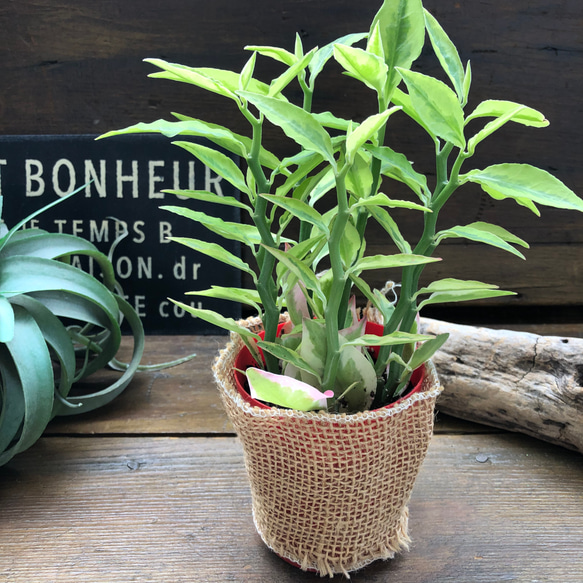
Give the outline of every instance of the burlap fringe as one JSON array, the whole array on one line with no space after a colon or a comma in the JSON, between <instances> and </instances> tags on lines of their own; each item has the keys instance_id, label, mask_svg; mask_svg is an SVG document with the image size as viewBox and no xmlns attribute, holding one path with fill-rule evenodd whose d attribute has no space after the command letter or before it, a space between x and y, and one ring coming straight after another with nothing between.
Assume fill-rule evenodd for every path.
<instances>
[{"instance_id":1,"label":"burlap fringe","mask_svg":"<svg viewBox=\"0 0 583 583\"><path fill-rule=\"evenodd\" d=\"M427 374L422 390L393 407L349 415L338 415L321 412L301 412L276 408L264 409L250 406L239 396L234 382L233 361L244 344L239 336L232 333L230 341L214 363L213 370L226 411L242 442L251 489L254 521L257 531L267 546L280 556L299 565L301 569L316 571L322 576L341 573L346 576L376 560L393 558L396 553L409 547L407 502L432 435L435 400L441 391L432 362L427 364ZM258 319L248 319L244 324L257 330L262 325Z\"/></svg>"}]
</instances>

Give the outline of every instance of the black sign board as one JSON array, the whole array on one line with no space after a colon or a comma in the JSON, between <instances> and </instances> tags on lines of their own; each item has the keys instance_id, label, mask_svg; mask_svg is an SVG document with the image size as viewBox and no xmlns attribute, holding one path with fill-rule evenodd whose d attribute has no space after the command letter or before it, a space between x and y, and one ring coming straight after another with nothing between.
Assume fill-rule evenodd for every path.
<instances>
[{"instance_id":1,"label":"black sign board","mask_svg":"<svg viewBox=\"0 0 583 583\"><path fill-rule=\"evenodd\" d=\"M187 152L163 136L138 134L95 141L96 136L82 135L32 136L0 137L0 192L4 199L2 218L9 227L46 204L91 181L81 192L39 216L26 226L78 235L92 242L106 254L119 234L127 229L128 235L115 247L113 264L124 294L140 315L147 334L196 334L217 333L221 331L184 311L167 299L172 298L194 306L212 309L234 318L240 316L240 306L236 303L184 295L189 291L206 289L212 285L240 286L241 277L238 271L175 242L167 241L172 236L197 238L217 243L236 255L240 253L239 245L214 234L198 223L159 208L163 205L177 205L208 212L227 221L239 222L239 210L234 207L200 202L162 193L163 189L191 189L212 191L220 195L239 196L234 188ZM93 266L90 261L83 264L78 265L91 272Z\"/></svg>"}]
</instances>

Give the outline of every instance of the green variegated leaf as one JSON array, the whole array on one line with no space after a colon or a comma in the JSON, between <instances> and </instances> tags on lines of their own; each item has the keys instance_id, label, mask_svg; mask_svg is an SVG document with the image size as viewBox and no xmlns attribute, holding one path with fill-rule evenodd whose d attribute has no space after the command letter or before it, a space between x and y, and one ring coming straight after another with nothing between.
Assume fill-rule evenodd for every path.
<instances>
[{"instance_id":1,"label":"green variegated leaf","mask_svg":"<svg viewBox=\"0 0 583 583\"><path fill-rule=\"evenodd\" d=\"M338 45L345 45L349 46L354 44L367 37L367 33L357 33L343 36L319 49L311 61L309 66L310 74L310 86L313 90L316 77L318 76L327 62L332 56L334 51L334 47Z\"/></svg>"},{"instance_id":2,"label":"green variegated leaf","mask_svg":"<svg viewBox=\"0 0 583 583\"><path fill-rule=\"evenodd\" d=\"M432 134L452 143L459 148L465 148L464 125L464 117L462 108L455 93L444 83L432 77L420 73L398 68L408 88L412 106L419 117Z\"/></svg>"},{"instance_id":3,"label":"green variegated leaf","mask_svg":"<svg viewBox=\"0 0 583 583\"><path fill-rule=\"evenodd\" d=\"M260 340L257 344L260 348L272 354L277 358L283 361L291 364L295 367L312 375L318 380L318 386L321 386L321 377L319 372L315 369L303 358L294 350L288 348L278 343L262 341Z\"/></svg>"},{"instance_id":4,"label":"green variegated leaf","mask_svg":"<svg viewBox=\"0 0 583 583\"><path fill-rule=\"evenodd\" d=\"M523 106L517 106L516 108L509 111L505 114L488 123L476 134L469 139L467 145L467 150L470 157L474 154L476 146L493 133L512 120L515 115L520 112Z\"/></svg>"},{"instance_id":5,"label":"green variegated leaf","mask_svg":"<svg viewBox=\"0 0 583 583\"><path fill-rule=\"evenodd\" d=\"M440 232L436 236L439 243L442 239L453 238L463 238L493 246L509 252L525 260L525 256L513 247L502 237L491 230L483 228L478 224L463 226L455 226Z\"/></svg>"},{"instance_id":6,"label":"green variegated leaf","mask_svg":"<svg viewBox=\"0 0 583 583\"><path fill-rule=\"evenodd\" d=\"M319 174L315 185L311 189L309 197L309 202L313 205L330 191L335 188L336 184L334 170L328 167L323 169Z\"/></svg>"},{"instance_id":7,"label":"green variegated leaf","mask_svg":"<svg viewBox=\"0 0 583 583\"><path fill-rule=\"evenodd\" d=\"M211 216L205 213L184 207L168 206L160 206L161 209L189 219L197 222L201 224L211 231L225 238L241 242L251 247L261 243L261 237L256 227L247 224L224 221L220 218Z\"/></svg>"},{"instance_id":8,"label":"green variegated leaf","mask_svg":"<svg viewBox=\"0 0 583 583\"><path fill-rule=\"evenodd\" d=\"M383 44L383 40L380 33L380 24L378 21L371 29L367 41L366 50L371 53L381 58L385 61L385 56Z\"/></svg>"},{"instance_id":9,"label":"green variegated leaf","mask_svg":"<svg viewBox=\"0 0 583 583\"><path fill-rule=\"evenodd\" d=\"M388 118L395 112L400 110L400 107L396 106L381 113L369 117L351 132L348 135L346 141L346 161L351 165L357 152L367 141L372 140L375 144L378 132L385 124Z\"/></svg>"},{"instance_id":10,"label":"green variegated leaf","mask_svg":"<svg viewBox=\"0 0 583 583\"><path fill-rule=\"evenodd\" d=\"M416 293L415 297L424 294L438 292L462 291L473 290L481 290L498 289L498 286L473 280L462 280L454 278L447 278L431 282L428 286L420 288Z\"/></svg>"},{"instance_id":11,"label":"green variegated leaf","mask_svg":"<svg viewBox=\"0 0 583 583\"><path fill-rule=\"evenodd\" d=\"M385 0L372 22L370 30L374 32L374 28L378 25L384 53L388 69L388 95L400 82L399 74L395 71L397 67L408 69L421 53L425 38L425 26L422 0Z\"/></svg>"},{"instance_id":12,"label":"green variegated leaf","mask_svg":"<svg viewBox=\"0 0 583 583\"><path fill-rule=\"evenodd\" d=\"M145 61L164 70L161 72L148 75L153 78L162 78L189 83L234 100L239 101L236 93L239 89L240 85L240 74L232 71L206 67L194 68L178 64L169 63L160 59L145 59ZM269 90L269 86L255 79L251 79L248 85L248 90L266 96Z\"/></svg>"},{"instance_id":13,"label":"green variegated leaf","mask_svg":"<svg viewBox=\"0 0 583 583\"><path fill-rule=\"evenodd\" d=\"M392 240L398 248L401 253L408 254L413 253L410 244L405 240L396 223L385 209L378 207L372 207L367 210L373 217L383 228L390 236Z\"/></svg>"},{"instance_id":14,"label":"green variegated leaf","mask_svg":"<svg viewBox=\"0 0 583 583\"><path fill-rule=\"evenodd\" d=\"M367 256L360 259L349 271L358 274L362 271L374 269L385 269L408 266L419 265L439 261L439 258L428 257L420 255L408 254L403 253L394 255L381 255Z\"/></svg>"},{"instance_id":15,"label":"green variegated leaf","mask_svg":"<svg viewBox=\"0 0 583 583\"><path fill-rule=\"evenodd\" d=\"M192 154L204 164L239 190L248 194L249 190L246 183L244 175L234 161L224 154L212 148L191 142L172 142L176 145L184 149Z\"/></svg>"},{"instance_id":16,"label":"green variegated leaf","mask_svg":"<svg viewBox=\"0 0 583 583\"><path fill-rule=\"evenodd\" d=\"M356 155L353 163L346 174L346 189L358 199L362 199L368 197L371 192L373 184L373 177L370 159L372 157L366 152L361 150Z\"/></svg>"},{"instance_id":17,"label":"green variegated leaf","mask_svg":"<svg viewBox=\"0 0 583 583\"><path fill-rule=\"evenodd\" d=\"M253 51L262 55L278 61L290 67L297 61L297 56L282 48L269 46L248 45L244 46L245 50Z\"/></svg>"},{"instance_id":18,"label":"green variegated leaf","mask_svg":"<svg viewBox=\"0 0 583 583\"><path fill-rule=\"evenodd\" d=\"M254 52L243 67L239 80L239 90L247 90L252 78L255 69L257 54L258 53Z\"/></svg>"},{"instance_id":19,"label":"green variegated leaf","mask_svg":"<svg viewBox=\"0 0 583 583\"><path fill-rule=\"evenodd\" d=\"M210 289L193 291L186 292L186 295L201 296L233 301L246 304L255 308L258 313L262 312L260 308L261 301L260 296L256 290L218 286L212 285Z\"/></svg>"},{"instance_id":20,"label":"green variegated leaf","mask_svg":"<svg viewBox=\"0 0 583 583\"><path fill-rule=\"evenodd\" d=\"M327 340L325 324L321 321L305 318L302 323L302 339L299 350L300 355L305 362L316 372L316 376L303 370L300 370L302 381L319 386L318 379L323 377L327 355Z\"/></svg>"},{"instance_id":21,"label":"green variegated leaf","mask_svg":"<svg viewBox=\"0 0 583 583\"><path fill-rule=\"evenodd\" d=\"M334 47L334 56L336 60L345 70L348 74L362 82L370 88L376 91L379 95L384 93L386 82L388 68L383 58L359 48L340 44Z\"/></svg>"},{"instance_id":22,"label":"green variegated leaf","mask_svg":"<svg viewBox=\"0 0 583 583\"><path fill-rule=\"evenodd\" d=\"M315 292L322 300L326 299L321 289L320 283L314 272L305 263L298 259L292 254L270 247L263 245L264 249L273 255L277 260L283 264L301 281L302 281L307 288Z\"/></svg>"},{"instance_id":23,"label":"green variegated leaf","mask_svg":"<svg viewBox=\"0 0 583 583\"><path fill-rule=\"evenodd\" d=\"M213 258L247 273L251 275L254 281L256 281L256 274L250 266L238 257L227 251L221 246L215 243L211 243L206 241L191 238L173 237L170 240L180 243L198 252Z\"/></svg>"},{"instance_id":24,"label":"green variegated leaf","mask_svg":"<svg viewBox=\"0 0 583 583\"><path fill-rule=\"evenodd\" d=\"M332 144L330 136L316 119L308 112L301 108L290 103L280 101L272 97L258 95L248 92L238 92L242 97L256 106L259 110L269 121L283 130L286 135L307 150L318 152L334 167L335 163Z\"/></svg>"},{"instance_id":25,"label":"green variegated leaf","mask_svg":"<svg viewBox=\"0 0 583 583\"><path fill-rule=\"evenodd\" d=\"M252 147L252 139L248 137L232 132L228 128L202 121L192 117L173 112L172 115L181 121L195 121L206 125L210 130L206 133L201 133L201 137L206 137L221 147L246 159ZM280 165L279 159L271 152L261 146L259 150L259 160L262 165L272 170L276 168ZM222 139L218 136L214 135L214 128L219 128L225 130L233 137Z\"/></svg>"},{"instance_id":26,"label":"green variegated leaf","mask_svg":"<svg viewBox=\"0 0 583 583\"><path fill-rule=\"evenodd\" d=\"M354 122L340 118L339 118L328 111L320 113L312 113L313 117L324 127L340 130L340 131L347 132L349 127Z\"/></svg>"},{"instance_id":27,"label":"green variegated leaf","mask_svg":"<svg viewBox=\"0 0 583 583\"><path fill-rule=\"evenodd\" d=\"M308 53L292 65L281 75L271 83L268 95L271 97L277 97L285 87L301 74L302 71L306 68L313 57L316 49L314 49Z\"/></svg>"},{"instance_id":28,"label":"green variegated leaf","mask_svg":"<svg viewBox=\"0 0 583 583\"><path fill-rule=\"evenodd\" d=\"M460 102L464 102L465 97L464 84L465 75L463 65L459 56L457 49L436 19L425 9L425 23L428 34L435 53L439 60L444 70L450 79L458 96Z\"/></svg>"},{"instance_id":29,"label":"green variegated leaf","mask_svg":"<svg viewBox=\"0 0 583 583\"><path fill-rule=\"evenodd\" d=\"M243 157L247 155L250 144L250 139L236 134L222 126L212 124L193 118L185 118L180 121L175 121L159 120L149 123L139 123L123 129L107 132L96 139L101 139L120 135L124 135L138 133L159 133L169 138L173 138L177 136L191 136L207 138L225 149Z\"/></svg>"},{"instance_id":30,"label":"green variegated leaf","mask_svg":"<svg viewBox=\"0 0 583 583\"><path fill-rule=\"evenodd\" d=\"M470 289L466 290L450 291L436 292L432 293L430 297L420 303L418 307L418 311L421 311L425 306L430 305L445 303L467 301L492 298L513 295L517 295L513 292L496 289Z\"/></svg>"},{"instance_id":31,"label":"green variegated leaf","mask_svg":"<svg viewBox=\"0 0 583 583\"><path fill-rule=\"evenodd\" d=\"M366 145L367 150L371 152L374 157L380 160L382 164L381 171L383 174L388 176L405 184L417 194L421 200L425 200L430 194L427 185L427 178L414 170L412 165L404 155L395 151L388 147L378 147Z\"/></svg>"},{"instance_id":32,"label":"green variegated leaf","mask_svg":"<svg viewBox=\"0 0 583 583\"><path fill-rule=\"evenodd\" d=\"M338 373L334 387L335 396L340 398L340 404L348 411L360 411L368 409L372 402L377 384L376 372L372 363L358 348L341 338Z\"/></svg>"},{"instance_id":33,"label":"green variegated leaf","mask_svg":"<svg viewBox=\"0 0 583 583\"><path fill-rule=\"evenodd\" d=\"M233 318L227 318L216 312L208 309L195 308L179 301L170 300L175 304L195 317L229 331L239 334L240 336L256 340L261 339L258 335L247 328L238 324Z\"/></svg>"},{"instance_id":34,"label":"green variegated leaf","mask_svg":"<svg viewBox=\"0 0 583 583\"><path fill-rule=\"evenodd\" d=\"M472 78L472 73L470 61L468 61L466 65L463 88L464 95L463 104L467 104Z\"/></svg>"},{"instance_id":35,"label":"green variegated leaf","mask_svg":"<svg viewBox=\"0 0 583 583\"><path fill-rule=\"evenodd\" d=\"M212 192L199 190L175 190L170 189L161 191L167 194L171 194L180 197L188 198L204 202L209 202L227 206L240 208L246 210L251 215L253 211L251 207L230 196L223 196Z\"/></svg>"},{"instance_id":36,"label":"green variegated leaf","mask_svg":"<svg viewBox=\"0 0 583 583\"><path fill-rule=\"evenodd\" d=\"M391 334L379 336L372 334L366 334L357 339L351 341L347 341L343 346L356 346L360 347L377 346L392 346L424 341L433 338L432 336L408 333L397 331Z\"/></svg>"},{"instance_id":37,"label":"green variegated leaf","mask_svg":"<svg viewBox=\"0 0 583 583\"><path fill-rule=\"evenodd\" d=\"M169 63L160 59L145 59L143 60L163 70L149 75L151 78L161 78L188 83L217 94L234 100L238 99L232 90L225 86L219 81L211 77L201 69L197 69L178 64Z\"/></svg>"},{"instance_id":38,"label":"green variegated leaf","mask_svg":"<svg viewBox=\"0 0 583 583\"><path fill-rule=\"evenodd\" d=\"M500 226L481 221L477 221L466 226L476 229L491 233L499 237L505 241L514 244L516 244L528 249L529 245L527 242Z\"/></svg>"},{"instance_id":39,"label":"green variegated leaf","mask_svg":"<svg viewBox=\"0 0 583 583\"><path fill-rule=\"evenodd\" d=\"M308 222L317 227L321 232L326 234L329 232L328 227L323 219L322 215L311 206L300 200L287 197L281 197L276 195L260 194L261 197L286 210L291 213L300 220Z\"/></svg>"},{"instance_id":40,"label":"green variegated leaf","mask_svg":"<svg viewBox=\"0 0 583 583\"><path fill-rule=\"evenodd\" d=\"M533 203L563 209L575 210L583 212L583 200L579 197L558 179L544 170L525 164L513 164L509 163L490 166L482 170L473 170L459 178L463 182L467 181L477 183L488 193L517 200L527 200Z\"/></svg>"},{"instance_id":41,"label":"green variegated leaf","mask_svg":"<svg viewBox=\"0 0 583 583\"><path fill-rule=\"evenodd\" d=\"M357 229L351 222L347 222L340 244L339 250L343 265L345 269L350 267L358 257L363 243Z\"/></svg>"},{"instance_id":42,"label":"green variegated leaf","mask_svg":"<svg viewBox=\"0 0 583 583\"><path fill-rule=\"evenodd\" d=\"M412 371L416 369L431 358L443 345L447 340L449 336L449 333L444 333L423 342L420 347L416 349L408 363L408 368ZM405 372L401 379L404 380Z\"/></svg>"},{"instance_id":43,"label":"green variegated leaf","mask_svg":"<svg viewBox=\"0 0 583 583\"><path fill-rule=\"evenodd\" d=\"M527 126L542 128L548 126L549 122L541 112L531 108L514 102L502 100L487 100L480 103L470 115L466 119L466 124L474 119L482 117L493 117L497 118L502 117L512 112L511 121Z\"/></svg>"},{"instance_id":44,"label":"green variegated leaf","mask_svg":"<svg viewBox=\"0 0 583 583\"><path fill-rule=\"evenodd\" d=\"M404 208L412 210L419 210L425 212L433 212L428 207L405 200L399 200L391 199L383 193L377 193L379 194L363 199L359 200L350 207L352 208L357 208L362 206L369 207L375 206L380 207L384 206L391 208Z\"/></svg>"},{"instance_id":45,"label":"green variegated leaf","mask_svg":"<svg viewBox=\"0 0 583 583\"><path fill-rule=\"evenodd\" d=\"M395 88L392 95L392 102L402 108L403 112L413 120L429 134L432 138L436 139L436 136L423 120L416 110L413 106L410 95L402 91L398 88Z\"/></svg>"}]
</instances>

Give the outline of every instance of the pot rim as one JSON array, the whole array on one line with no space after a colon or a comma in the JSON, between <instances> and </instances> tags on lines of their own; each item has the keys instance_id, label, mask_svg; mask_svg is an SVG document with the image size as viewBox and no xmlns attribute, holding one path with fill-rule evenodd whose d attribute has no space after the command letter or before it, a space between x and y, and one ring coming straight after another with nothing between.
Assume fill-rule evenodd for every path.
<instances>
[{"instance_id":1,"label":"pot rim","mask_svg":"<svg viewBox=\"0 0 583 583\"><path fill-rule=\"evenodd\" d=\"M245 400L238 391L235 380L233 367L236 356L245 345L239 335L235 333L231 333L229 341L213 364L213 372L216 382L222 389L223 396L231 401L237 406L253 417L271 418L292 417L325 425L356 425L368 420L377 420L397 415L415 405L417 402L435 398L444 390L440 385L435 368L431 360L425 362L425 373L419 390L389 405L382 408L354 413L330 413L324 410L307 412L273 407L262 408L254 406ZM258 317L239 321L239 324L258 331L261 326L261 321Z\"/></svg>"}]
</instances>

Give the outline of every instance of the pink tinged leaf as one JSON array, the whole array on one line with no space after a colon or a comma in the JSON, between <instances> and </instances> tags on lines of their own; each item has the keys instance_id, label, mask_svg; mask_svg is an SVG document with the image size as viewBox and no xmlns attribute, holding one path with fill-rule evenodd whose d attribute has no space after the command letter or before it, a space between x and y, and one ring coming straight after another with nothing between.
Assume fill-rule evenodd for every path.
<instances>
[{"instance_id":1,"label":"pink tinged leaf","mask_svg":"<svg viewBox=\"0 0 583 583\"><path fill-rule=\"evenodd\" d=\"M301 323L303 318L309 318L310 316L307 302L304 291L298 282L296 283L287 295L286 298L287 307L293 322L296 326Z\"/></svg>"},{"instance_id":2,"label":"pink tinged leaf","mask_svg":"<svg viewBox=\"0 0 583 583\"><path fill-rule=\"evenodd\" d=\"M349 308L352 314L352 325L354 325L358 323L359 322L359 318L358 313L356 306L356 296L352 295L349 302Z\"/></svg>"},{"instance_id":3,"label":"pink tinged leaf","mask_svg":"<svg viewBox=\"0 0 583 583\"><path fill-rule=\"evenodd\" d=\"M271 373L255 368L249 368L246 372L252 398L278 406L303 411L309 411L327 408L327 399L335 396L332 391L321 392L313 386L288 376Z\"/></svg>"},{"instance_id":4,"label":"pink tinged leaf","mask_svg":"<svg viewBox=\"0 0 583 583\"><path fill-rule=\"evenodd\" d=\"M351 312L352 310L352 300L354 300L353 322L352 325L339 331L340 335L347 340L353 340L359 338L365 334L365 330L367 321L367 318L365 317L359 320L356 310L355 298L353 295L351 302Z\"/></svg>"}]
</instances>

